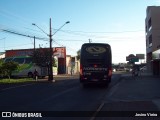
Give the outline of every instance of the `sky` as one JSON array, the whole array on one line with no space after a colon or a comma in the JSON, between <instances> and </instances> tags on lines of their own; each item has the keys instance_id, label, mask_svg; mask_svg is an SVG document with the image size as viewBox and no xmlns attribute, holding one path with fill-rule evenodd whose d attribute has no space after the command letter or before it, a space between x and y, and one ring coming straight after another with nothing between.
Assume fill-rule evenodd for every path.
<instances>
[{"instance_id":1,"label":"sky","mask_svg":"<svg viewBox=\"0 0 160 120\"><path fill-rule=\"evenodd\" d=\"M33 48L33 38L26 37L5 32L1 30L7 30L26 35L39 37L44 39L42 40L36 39L36 48L43 47L41 48L49 47L49 38L47 34L49 34L49 19L51 18L52 31L53 37L53 47L59 47L64 46L67 50L67 54L72 56L77 55L77 51L80 49L82 44L89 42L89 38L93 43L107 43L111 45L112 51L112 59L113 63L122 63L127 62L125 57L131 54L146 54L145 30L145 26L146 10L147 6L160 6L160 0L0 0L0 52L4 52L5 50L18 49L24 49ZM69 24L64 25L66 21L70 21ZM39 28L31 24L35 23ZM59 30L58 30L63 24L64 26ZM45 33L38 29L41 28Z\"/></svg>"}]
</instances>

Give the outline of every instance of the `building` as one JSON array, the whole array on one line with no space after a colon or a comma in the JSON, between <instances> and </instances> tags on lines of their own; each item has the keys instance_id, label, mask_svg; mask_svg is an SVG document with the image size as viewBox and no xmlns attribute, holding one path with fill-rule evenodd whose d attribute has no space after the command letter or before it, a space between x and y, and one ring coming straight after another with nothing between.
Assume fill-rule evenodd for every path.
<instances>
[{"instance_id":1,"label":"building","mask_svg":"<svg viewBox=\"0 0 160 120\"><path fill-rule=\"evenodd\" d=\"M66 48L64 47L56 47L54 48L53 49L53 54L54 58L56 55L58 62L58 74L65 74L66 72ZM34 50L35 49L18 49L14 50L6 50L5 56L6 58L9 57L26 56L31 56L33 54ZM41 51L49 50L49 48L37 48Z\"/></svg>"},{"instance_id":2,"label":"building","mask_svg":"<svg viewBox=\"0 0 160 120\"><path fill-rule=\"evenodd\" d=\"M5 57L5 52L0 52L0 59L6 58Z\"/></svg>"},{"instance_id":3,"label":"building","mask_svg":"<svg viewBox=\"0 0 160 120\"><path fill-rule=\"evenodd\" d=\"M76 56L67 55L66 58L66 74L71 74L71 70L72 72L72 74L78 74L80 69L79 66L80 66L79 59L78 61Z\"/></svg>"},{"instance_id":4,"label":"building","mask_svg":"<svg viewBox=\"0 0 160 120\"><path fill-rule=\"evenodd\" d=\"M153 75L160 75L160 26L159 21L160 23L160 6L148 6L146 10L145 28L146 32L146 48L147 64L147 68L151 73L152 71Z\"/></svg>"}]
</instances>

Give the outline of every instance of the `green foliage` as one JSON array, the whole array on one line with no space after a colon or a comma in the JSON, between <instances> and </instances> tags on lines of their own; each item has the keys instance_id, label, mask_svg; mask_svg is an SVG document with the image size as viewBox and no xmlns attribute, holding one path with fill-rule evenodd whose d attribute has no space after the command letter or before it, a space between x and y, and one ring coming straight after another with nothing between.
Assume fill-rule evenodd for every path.
<instances>
[{"instance_id":1,"label":"green foliage","mask_svg":"<svg viewBox=\"0 0 160 120\"><path fill-rule=\"evenodd\" d=\"M13 71L18 69L19 67L18 63L11 61L7 62L3 62L0 66L0 75L3 76L8 76L9 80Z\"/></svg>"},{"instance_id":2,"label":"green foliage","mask_svg":"<svg viewBox=\"0 0 160 120\"><path fill-rule=\"evenodd\" d=\"M32 78L27 78L23 79L4 79L0 80L0 84L5 84L12 83L10 84L15 83L21 83L30 82L34 82Z\"/></svg>"},{"instance_id":3,"label":"green foliage","mask_svg":"<svg viewBox=\"0 0 160 120\"><path fill-rule=\"evenodd\" d=\"M54 67L59 67L57 66L58 64L58 60L54 58L52 62L52 63Z\"/></svg>"},{"instance_id":4,"label":"green foliage","mask_svg":"<svg viewBox=\"0 0 160 120\"><path fill-rule=\"evenodd\" d=\"M2 59L0 59L0 76L2 76L3 77L2 71L3 73L2 64L4 63Z\"/></svg>"},{"instance_id":5,"label":"green foliage","mask_svg":"<svg viewBox=\"0 0 160 120\"><path fill-rule=\"evenodd\" d=\"M78 50L77 53L77 60L80 60L80 54L81 50Z\"/></svg>"},{"instance_id":6,"label":"green foliage","mask_svg":"<svg viewBox=\"0 0 160 120\"><path fill-rule=\"evenodd\" d=\"M32 56L33 58L33 63L34 63L39 66L48 66L50 59L50 49L46 49L42 48L44 49L38 49L34 51ZM53 57L52 61L52 65L55 66L56 66L56 62L57 62Z\"/></svg>"},{"instance_id":7,"label":"green foliage","mask_svg":"<svg viewBox=\"0 0 160 120\"><path fill-rule=\"evenodd\" d=\"M0 67L3 63L3 59L0 59Z\"/></svg>"},{"instance_id":8,"label":"green foliage","mask_svg":"<svg viewBox=\"0 0 160 120\"><path fill-rule=\"evenodd\" d=\"M50 51L47 49L42 49L44 50L40 49L38 49L34 51L32 56L33 58L33 63L34 63L39 66L47 66L49 59Z\"/></svg>"}]
</instances>

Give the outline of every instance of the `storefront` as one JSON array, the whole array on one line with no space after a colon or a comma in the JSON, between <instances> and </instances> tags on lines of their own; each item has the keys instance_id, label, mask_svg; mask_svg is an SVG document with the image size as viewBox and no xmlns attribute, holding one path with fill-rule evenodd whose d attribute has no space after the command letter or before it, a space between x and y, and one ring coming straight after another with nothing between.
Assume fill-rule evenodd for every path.
<instances>
[{"instance_id":1,"label":"storefront","mask_svg":"<svg viewBox=\"0 0 160 120\"><path fill-rule=\"evenodd\" d=\"M152 55L152 64L153 68L152 66L153 71L153 75L160 75L160 49L158 50L153 52Z\"/></svg>"}]
</instances>

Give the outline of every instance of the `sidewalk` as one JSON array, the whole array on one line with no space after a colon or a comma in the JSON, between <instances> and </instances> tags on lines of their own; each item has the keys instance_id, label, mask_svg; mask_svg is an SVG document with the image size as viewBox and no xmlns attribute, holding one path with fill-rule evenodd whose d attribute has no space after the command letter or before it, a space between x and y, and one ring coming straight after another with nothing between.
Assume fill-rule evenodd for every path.
<instances>
[{"instance_id":1,"label":"sidewalk","mask_svg":"<svg viewBox=\"0 0 160 120\"><path fill-rule=\"evenodd\" d=\"M59 75L55 75L54 74L53 79L57 81L58 80L64 80L75 79L79 79L79 74L72 74L74 75L67 74L57 74ZM42 79L40 77L37 81L41 82L46 81L48 81L48 76ZM34 80L33 79L33 81L34 81Z\"/></svg>"},{"instance_id":2,"label":"sidewalk","mask_svg":"<svg viewBox=\"0 0 160 120\"><path fill-rule=\"evenodd\" d=\"M155 76L150 73L146 71L147 72L142 72L140 76L138 76L135 80L131 73L125 74L122 75L122 83L119 89L123 89L124 87L128 88L133 91L128 92L122 91L124 92L114 93L117 95L122 95L122 94L127 97L121 98L127 101L134 101L138 102L141 101L145 102L149 102L153 104L151 107L150 105L151 109L153 105L154 108L154 105L157 107L158 111L160 111L160 76ZM113 98L116 96L112 96ZM148 105L147 103L146 105Z\"/></svg>"},{"instance_id":3,"label":"sidewalk","mask_svg":"<svg viewBox=\"0 0 160 120\"><path fill-rule=\"evenodd\" d=\"M147 71L143 71L145 72L140 72L140 75L138 76L145 77L159 77L160 79L160 76L154 76L151 72ZM122 75L122 77L127 77L128 75L128 77L133 75L131 74L133 73L129 72L127 73Z\"/></svg>"},{"instance_id":4,"label":"sidewalk","mask_svg":"<svg viewBox=\"0 0 160 120\"><path fill-rule=\"evenodd\" d=\"M54 76L53 76L55 80L63 80L74 79L78 79L79 78L79 74L72 74L74 75L66 74L59 74Z\"/></svg>"}]
</instances>

